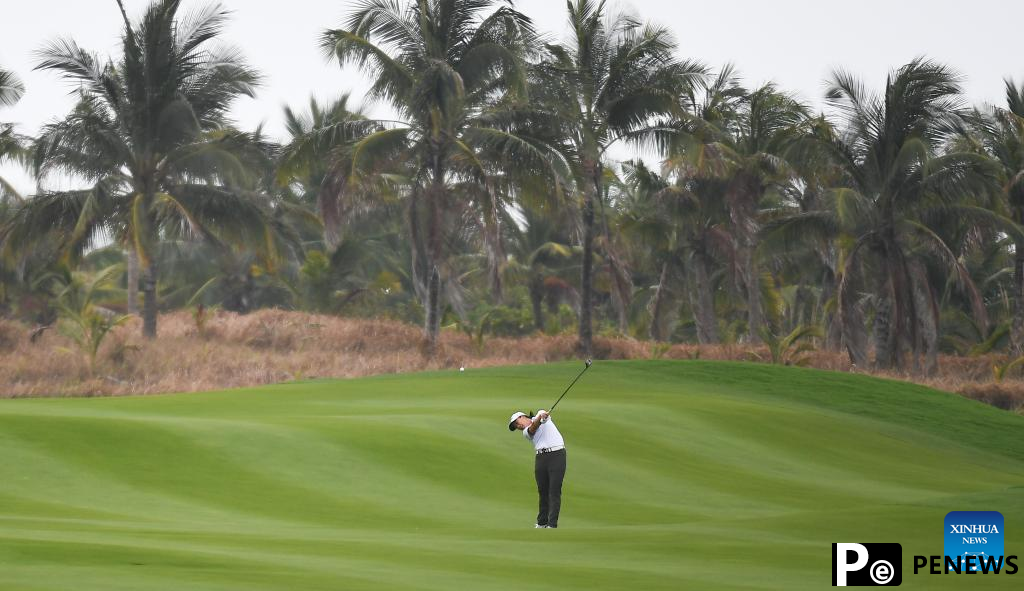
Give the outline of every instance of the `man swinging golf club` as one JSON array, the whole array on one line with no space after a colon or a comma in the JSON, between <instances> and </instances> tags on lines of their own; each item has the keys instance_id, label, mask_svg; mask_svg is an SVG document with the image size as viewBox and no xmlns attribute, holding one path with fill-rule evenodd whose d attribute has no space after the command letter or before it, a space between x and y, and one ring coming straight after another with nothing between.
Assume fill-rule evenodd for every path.
<instances>
[{"instance_id":1,"label":"man swinging golf club","mask_svg":"<svg viewBox=\"0 0 1024 591\"><path fill-rule=\"evenodd\" d=\"M551 419L549 411L541 410L532 416L523 412L514 412L510 418L508 425L510 431L521 430L525 438L532 442L535 450L535 475L539 498L539 508L535 528L557 528L561 502L561 491L566 468L566 452L563 437ZM569 390L593 363L588 359L585 367L567 388L551 408L553 410Z\"/></svg>"}]
</instances>

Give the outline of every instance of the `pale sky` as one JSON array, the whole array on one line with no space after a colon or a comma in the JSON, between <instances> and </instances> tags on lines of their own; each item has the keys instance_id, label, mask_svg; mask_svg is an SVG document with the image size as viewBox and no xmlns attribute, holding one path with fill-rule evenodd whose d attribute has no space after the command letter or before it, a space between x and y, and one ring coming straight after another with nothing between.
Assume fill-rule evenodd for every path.
<instances>
[{"instance_id":1,"label":"pale sky","mask_svg":"<svg viewBox=\"0 0 1024 591\"><path fill-rule=\"evenodd\" d=\"M966 77L967 99L976 103L1003 103L1003 78L1024 79L1024 53L1019 42L1024 14L1024 3L1017 0L736 0L729 2L638 0L609 3L674 30L682 56L698 59L715 68L732 61L751 85L771 80L813 105L820 107L825 78L838 66L860 75L873 90L883 86L887 71L923 54L952 66ZM242 126L250 128L264 122L271 136L283 135L282 108L286 103L301 108L312 94L325 100L350 90L358 98L368 85L355 71L344 71L325 61L316 43L322 30L339 26L357 0L222 0L234 13L223 40L242 49L249 60L261 69L267 79L257 99L238 102L233 115ZM0 109L0 121L15 122L22 133L34 133L42 123L66 113L72 105L71 88L51 73L33 72L35 53L46 41L58 36L72 36L85 48L107 55L116 50L122 24L115 0L33 0L1 4L0 65L17 73L27 85L26 97L16 107ZM560 39L565 33L565 3L558 0L516 0L517 7L533 19L540 30ZM0 171L27 195L35 191L31 177L8 166ZM130 17L140 17L148 0L125 0ZM201 0L185 0L186 9Z\"/></svg>"}]
</instances>

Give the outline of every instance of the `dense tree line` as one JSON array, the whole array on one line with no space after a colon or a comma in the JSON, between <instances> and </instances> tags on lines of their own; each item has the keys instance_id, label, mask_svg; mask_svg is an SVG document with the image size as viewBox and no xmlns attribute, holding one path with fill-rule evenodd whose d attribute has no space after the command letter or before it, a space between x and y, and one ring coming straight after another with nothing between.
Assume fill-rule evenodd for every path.
<instances>
[{"instance_id":1,"label":"dense tree line","mask_svg":"<svg viewBox=\"0 0 1024 591\"><path fill-rule=\"evenodd\" d=\"M0 124L0 158L21 162L41 180L58 173L83 181L83 189L22 196L0 178L0 308L7 313L50 323L58 307L52 301L78 278L119 266L121 280L107 291L105 306L135 312L141 298L144 335L156 337L159 308L219 306L243 312L262 306L284 306L331 313L388 316L422 323L429 348L445 325L503 334L577 331L581 354L591 353L594 331L668 341L760 343L791 335L813 336L818 346L847 351L853 364L933 373L941 351L964 354L1002 349L1020 354L1024 341L1024 90L1008 81L1006 105L975 107L965 104L958 73L923 57L894 70L875 93L852 73L835 71L820 114L774 84L748 88L731 65L715 69L681 55L669 31L593 0L569 0L565 34L543 35L514 5L496 0L363 0L338 28L327 29L317 41L331 61L358 66L371 81L370 96L393 115L376 119L340 88L337 101L284 111L289 138L279 144L258 130L239 130L227 117L234 99L258 93L260 74L239 52L217 46L227 13L217 4L184 16L177 0L155 0L139 21L125 15L119 55L100 58L67 38L51 41L38 52L38 66L76 83L76 107L29 138ZM14 104L25 90L14 74L0 69L0 106ZM634 159L612 158L630 150Z\"/></svg>"}]
</instances>

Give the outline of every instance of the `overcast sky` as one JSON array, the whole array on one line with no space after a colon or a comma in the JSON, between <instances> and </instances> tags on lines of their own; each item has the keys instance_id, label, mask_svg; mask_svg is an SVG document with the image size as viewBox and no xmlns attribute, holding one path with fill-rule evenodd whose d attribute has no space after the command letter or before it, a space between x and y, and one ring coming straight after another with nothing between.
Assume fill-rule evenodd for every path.
<instances>
[{"instance_id":1,"label":"overcast sky","mask_svg":"<svg viewBox=\"0 0 1024 591\"><path fill-rule=\"evenodd\" d=\"M732 61L751 84L772 80L816 106L820 106L825 78L839 66L861 75L872 89L882 87L887 71L923 54L949 64L965 76L967 97L974 103L1002 103L1004 77L1024 78L1024 55L1020 43L1024 4L1019 0L736 0L729 2L694 2L683 0L635 0L617 3L609 3L671 28L676 34L682 56L699 59L714 67ZM279 137L283 132L281 113L283 104L302 105L312 95L326 99L350 90L359 96L367 86L357 73L326 63L316 44L321 30L338 26L357 0L223 0L234 13L224 40L243 49L249 60L263 71L266 80L258 99L239 102L233 113L240 124L248 128L264 122L269 133ZM46 41L58 36L72 36L84 47L108 55L116 50L121 23L115 0L33 0L1 4L0 65L19 74L29 88L21 104L0 111L0 121L17 122L22 133L34 133L42 123L67 112L72 104L68 86L51 73L33 72L35 51ZM536 22L538 29L560 38L565 32L565 4L558 0L517 0L516 5ZM0 172L27 194L35 189L30 177L6 166ZM139 17L149 0L125 0L131 17ZM186 7L198 4L200 0L185 0Z\"/></svg>"}]
</instances>

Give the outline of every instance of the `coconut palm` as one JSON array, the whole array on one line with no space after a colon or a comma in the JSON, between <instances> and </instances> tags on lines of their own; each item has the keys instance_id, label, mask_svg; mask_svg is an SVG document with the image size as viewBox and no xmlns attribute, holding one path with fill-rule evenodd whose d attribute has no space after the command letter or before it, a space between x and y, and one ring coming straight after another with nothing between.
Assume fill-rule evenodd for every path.
<instances>
[{"instance_id":1,"label":"coconut palm","mask_svg":"<svg viewBox=\"0 0 1024 591\"><path fill-rule=\"evenodd\" d=\"M550 204L546 207L527 207L522 210L522 226L511 222L506 229L512 234L507 272L514 277L527 285L535 329L539 331L545 331L544 302L546 296L551 304L552 297L547 293L552 282L562 283L558 276L574 266L577 253L569 243L569 233L557 209Z\"/></svg>"},{"instance_id":2,"label":"coconut palm","mask_svg":"<svg viewBox=\"0 0 1024 591\"><path fill-rule=\"evenodd\" d=\"M978 126L981 146L992 157L998 168L998 180L1001 187L1002 206L1008 209L1008 215L1016 225L1024 225L1024 87L1019 87L1011 80L1006 80L1006 106L994 109L987 117L978 115L982 123ZM1013 348L1018 354L1024 352L1024 240L1016 239L1015 233L1007 232L1014 239L1013 258L1013 287L1012 291L1013 311L1011 337ZM1005 231L1008 224L1001 224L999 229Z\"/></svg>"},{"instance_id":3,"label":"coconut palm","mask_svg":"<svg viewBox=\"0 0 1024 591\"><path fill-rule=\"evenodd\" d=\"M9 312L14 301L20 298L31 299L41 303L37 306L23 306L22 314L37 321L51 321L53 309L49 305L50 295L45 288L37 287L37 279L51 271L52 252L45 244L36 249L28 249L19 257L0 256L0 312ZM19 166L27 166L30 154L28 148L30 139L16 132L14 124L0 122L0 165L13 163ZM16 209L24 204L24 198L7 179L0 176L0 231L13 221ZM0 68L0 107L14 105L22 98L25 88L19 78L12 72ZM25 312L25 308L34 308L34 312Z\"/></svg>"},{"instance_id":4,"label":"coconut palm","mask_svg":"<svg viewBox=\"0 0 1024 591\"><path fill-rule=\"evenodd\" d=\"M669 187L668 181L647 167L642 161L632 161L621 164L621 174L615 180L618 197L617 231L638 251L645 252L650 260L641 262L640 266L653 266L659 269L658 281L649 304L650 320L648 331L651 340L663 341L668 339L679 307L678 298L681 260L678 235L671 219L672 212L664 198Z\"/></svg>"},{"instance_id":5,"label":"coconut palm","mask_svg":"<svg viewBox=\"0 0 1024 591\"><path fill-rule=\"evenodd\" d=\"M611 229L618 226L622 211L621 202L623 195L621 190L625 187L618 175L610 168L606 168L602 185L603 193L598 200L597 214L599 231L594 240L594 251L601 253L602 257L595 257L597 264L593 276L596 284L606 284L612 310L617 320L617 332L621 335L629 335L631 330L631 319L636 316L634 303L635 287L632 263L635 253L626 239L618 233L613 233Z\"/></svg>"},{"instance_id":6,"label":"coconut palm","mask_svg":"<svg viewBox=\"0 0 1024 591\"><path fill-rule=\"evenodd\" d=\"M27 317L34 316L34 320L52 321L52 309L49 304L50 295L45 288L37 287L37 279L51 271L49 264L52 254L45 244L38 249L32 249L16 260L8 256L0 256L0 313L10 312L14 301L22 297L42 303L35 307L34 313L25 310L34 306L22 306L21 314ZM29 139L15 132L14 124L0 121L0 165L12 163L22 166L27 165L29 153L28 147ZM24 198L7 179L0 175L0 232L13 221L16 210L24 204ZM24 85L14 73L0 68L0 107L15 105L24 95Z\"/></svg>"},{"instance_id":7,"label":"coconut palm","mask_svg":"<svg viewBox=\"0 0 1024 591\"><path fill-rule=\"evenodd\" d=\"M748 336L751 342L760 342L764 325L764 313L762 299L761 274L756 257L760 227L760 213L762 201L768 188L791 181L794 174L786 160L788 149L807 131L808 111L806 107L770 83L754 90L744 97L737 112L736 124L730 139L721 146L728 183L725 197L730 211L736 251L737 268L746 293Z\"/></svg>"},{"instance_id":8,"label":"coconut palm","mask_svg":"<svg viewBox=\"0 0 1024 591\"><path fill-rule=\"evenodd\" d=\"M673 136L663 166L669 175L662 192L656 195L653 219L665 225L663 232L653 235L662 238L661 246L669 257L663 260L657 294L652 310L651 338L664 339L669 334L661 315L673 308L660 298L673 295L668 286L685 281L693 312L698 341L702 343L717 343L720 337L715 310L715 282L712 277L715 261L727 262L730 269L736 269L736 241L730 230L729 210L726 197L736 166L731 165L740 158L731 147L747 92L732 66L727 64L713 77L699 79L687 92L679 96Z\"/></svg>"},{"instance_id":9,"label":"coconut palm","mask_svg":"<svg viewBox=\"0 0 1024 591\"><path fill-rule=\"evenodd\" d=\"M158 268L154 254L162 239L187 235L222 243L260 243L269 258L280 254L283 248L281 228L246 189L254 187L249 170L265 164L267 153L263 146L253 146L255 137L226 128L226 113L237 96L252 96L259 77L235 50L210 47L225 25L227 12L216 3L179 18L180 0L157 0L150 5L140 21L132 23L119 0L124 27L118 60L103 60L68 38L57 39L40 50L38 69L54 71L78 88L79 101L67 117L44 126L34 148L36 173L41 179L52 173L73 174L92 183L89 189L46 193L27 201L0 237L6 249L24 248L39 240L54 240L68 256L76 256L98 242L113 239L139 257L144 295L143 334L156 337Z\"/></svg>"},{"instance_id":10,"label":"coconut palm","mask_svg":"<svg viewBox=\"0 0 1024 591\"><path fill-rule=\"evenodd\" d=\"M398 119L374 121L381 128L351 145L349 183L365 182L372 175L401 186L408 203L410 240L413 250L413 275L426 312L424 334L430 348L438 338L445 284L452 284L454 274L448 263L450 238L473 217L483 229L492 289L500 300L502 260L500 213L509 196L496 191L496 176L508 156L523 164L545 162L548 155L536 145L510 132L506 119L501 116L505 109L526 99L525 55L537 44L530 19L498 0L411 0L402 4L388 0L364 0L346 21L344 28L325 31L321 47L342 64L355 63L372 77L371 96L385 100L398 114Z\"/></svg>"},{"instance_id":11,"label":"coconut palm","mask_svg":"<svg viewBox=\"0 0 1024 591\"><path fill-rule=\"evenodd\" d=\"M736 275L746 299L748 339L752 342L760 341L764 322L761 276L756 255L761 224L761 204L768 190L789 184L796 176L786 158L791 146L807 132L808 108L770 83L745 92L731 66L726 66L711 84L702 88L702 95L683 96L683 115L677 125L681 137L674 139L671 157L667 163L674 172L687 178L708 182L714 179L724 182L724 198L730 212Z\"/></svg>"},{"instance_id":12,"label":"coconut palm","mask_svg":"<svg viewBox=\"0 0 1024 591\"><path fill-rule=\"evenodd\" d=\"M332 252L343 240L342 227L351 220L357 206L368 206L368 200L355 198L353 194L356 187L348 182L352 164L352 144L374 131L380 131L379 126L374 129L363 110L350 108L351 95L345 94L337 99L322 105L314 98L310 99L308 113L298 113L289 107L285 108L285 122L289 140L283 147L277 173L277 182L289 189L293 189L299 202L316 208L322 221L325 247Z\"/></svg>"},{"instance_id":13,"label":"coconut palm","mask_svg":"<svg viewBox=\"0 0 1024 591\"><path fill-rule=\"evenodd\" d=\"M857 334L864 327L859 313L869 305L874 311L874 364L879 368L911 369L931 374L937 370L938 332L938 307L936 293L929 279L929 266L937 266L958 284L972 305L976 323L987 326L987 313L969 273L934 227L952 214L968 222L992 222L993 213L975 206L994 190L992 164L981 154L946 149L952 134L965 125L958 77L945 66L918 58L889 75L883 97L870 95L859 80L844 72L835 72L826 98L842 122L838 135L821 143L845 175L844 184L829 191L824 208L793 215L775 227L794 239L814 237L844 245L840 258L837 305L845 345L854 364L867 360L866 339Z\"/></svg>"},{"instance_id":14,"label":"coconut palm","mask_svg":"<svg viewBox=\"0 0 1024 591\"><path fill-rule=\"evenodd\" d=\"M15 133L13 124L0 122L0 165L10 162L22 162L25 154L25 138ZM18 77L12 72L0 68L0 106L10 106L16 104L24 94L24 86ZM0 176L0 203L12 199L19 202L23 199L10 182Z\"/></svg>"},{"instance_id":15,"label":"coconut palm","mask_svg":"<svg viewBox=\"0 0 1024 591\"><path fill-rule=\"evenodd\" d=\"M575 0L567 3L570 29L569 39L564 43L547 45L547 54L538 71L539 82L535 96L551 117L543 122L557 134L575 168L582 221L581 311L579 321L579 348L585 355L592 351L592 325L595 211L603 194L608 149L621 139L639 142L655 139L660 128L656 119L673 111L676 97L704 73L704 68L695 62L677 60L674 55L676 46L667 29L642 23L632 16L607 13L604 0Z\"/></svg>"},{"instance_id":16,"label":"coconut palm","mask_svg":"<svg viewBox=\"0 0 1024 591\"><path fill-rule=\"evenodd\" d=\"M643 245L652 253L658 279L649 308L650 316L649 337L658 341L669 341L682 302L687 298L692 310L697 339L702 344L718 343L720 337L715 309L716 282L713 277L717 262L721 260L731 261L733 254L732 240L728 230L728 214L724 199L724 182L715 179L663 178L637 162L623 165L624 179L631 188L623 205L622 233Z\"/></svg>"},{"instance_id":17,"label":"coconut palm","mask_svg":"<svg viewBox=\"0 0 1024 591\"><path fill-rule=\"evenodd\" d=\"M0 106L10 106L16 104L24 94L24 85L20 80L13 72L0 68Z\"/></svg>"}]
</instances>

